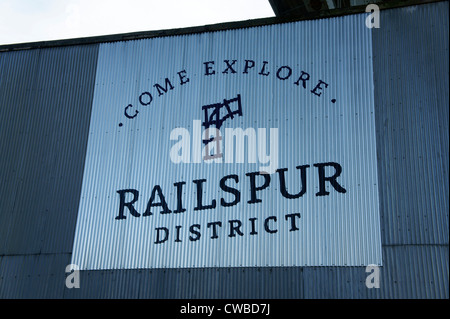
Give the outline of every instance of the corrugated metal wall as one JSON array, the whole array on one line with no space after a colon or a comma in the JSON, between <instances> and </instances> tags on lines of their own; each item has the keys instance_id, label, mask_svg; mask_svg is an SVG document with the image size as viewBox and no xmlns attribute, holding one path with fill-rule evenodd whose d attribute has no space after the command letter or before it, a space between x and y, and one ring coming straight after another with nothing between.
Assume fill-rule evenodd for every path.
<instances>
[{"instance_id":1,"label":"corrugated metal wall","mask_svg":"<svg viewBox=\"0 0 450 319\"><path fill-rule=\"evenodd\" d=\"M377 125L378 174L383 186L380 190L380 200L383 222L382 236L384 245L448 244L448 212L449 208L448 195L449 186L448 153L449 140L448 135L449 104L448 81L449 74L448 19L447 15L437 13L438 8L448 6L448 1L431 5L410 7L382 12L382 28L373 31L374 53L375 104ZM411 27L415 23L421 26L420 32L413 31Z\"/></svg>"},{"instance_id":2,"label":"corrugated metal wall","mask_svg":"<svg viewBox=\"0 0 450 319\"><path fill-rule=\"evenodd\" d=\"M384 290L383 297L414 298L449 297L448 241L449 237L449 122L449 42L448 1L433 4L381 11L381 28L373 31L375 103L377 134L377 147L382 237L385 264L389 266L383 268L385 282L390 289Z\"/></svg>"},{"instance_id":3,"label":"corrugated metal wall","mask_svg":"<svg viewBox=\"0 0 450 319\"><path fill-rule=\"evenodd\" d=\"M380 205L383 254L380 289L367 289L364 284L367 274L364 267L314 267L232 268L82 271L80 289L68 289L64 287L66 265L70 263L83 170L97 59L97 45L0 53L0 149L2 155L0 165L0 297L95 298L449 298L448 271L448 151L449 147L448 132L449 105L448 88L448 1L431 4L381 11L381 28L372 30L372 39Z\"/></svg>"},{"instance_id":4,"label":"corrugated metal wall","mask_svg":"<svg viewBox=\"0 0 450 319\"><path fill-rule=\"evenodd\" d=\"M62 297L64 274L61 272L70 261L84 165L92 102L98 49L98 45L92 45L5 52L0 54L0 205L0 297Z\"/></svg>"}]
</instances>

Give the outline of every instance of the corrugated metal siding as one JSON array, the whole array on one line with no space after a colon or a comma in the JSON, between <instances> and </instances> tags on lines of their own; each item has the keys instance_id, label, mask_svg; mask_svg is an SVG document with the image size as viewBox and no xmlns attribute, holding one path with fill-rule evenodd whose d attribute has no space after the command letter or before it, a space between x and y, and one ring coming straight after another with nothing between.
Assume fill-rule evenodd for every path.
<instances>
[{"instance_id":1,"label":"corrugated metal siding","mask_svg":"<svg viewBox=\"0 0 450 319\"><path fill-rule=\"evenodd\" d=\"M366 276L364 267L310 267L244 268L82 271L81 276L81 289L64 289L64 269L71 259L71 254L43 255L29 255L21 244L9 250L24 256L0 255L0 298L32 297L37 298L111 298L115 297L146 298L286 298L449 298L448 197L448 1L409 8L381 11L381 29L373 31L375 99L377 142L384 265L381 270L380 289L367 289L363 287ZM30 96L23 93L22 89L33 82L24 76L27 71L24 57L29 51L10 52L22 63L6 64L5 53L0 53L0 94L2 122L0 143L2 154L9 154L1 157L0 240L1 254L5 254L4 240L10 236L5 222L10 224L16 219L12 213L15 204L5 195L5 189L16 188L20 181L16 178L6 179L5 166L11 175L21 157L18 148L9 141L5 141L4 134L24 131L32 119L11 115L12 107L5 109L3 80L10 77L23 85L10 87L7 99L17 101L30 101ZM412 159L422 157L413 164L422 169L428 167L429 178L417 168L414 175L415 181L396 173L394 169L397 158L403 159L402 142L411 146L406 155ZM410 114L395 110L406 98L412 110L421 111L422 123ZM70 241L61 245L72 244L76 217L72 215L72 229L66 237L59 231L55 240ZM47 234L29 233L16 229L29 238L28 244L37 249L36 241L40 241ZM412 186L407 183L422 183L424 192L415 191L410 195L401 189ZM404 133L406 129L413 130L411 117L424 137ZM405 85L396 85L394 91L387 83L391 78L400 77ZM416 47L401 46L404 38L414 41L413 36L418 38ZM426 76L423 86L412 77L403 74ZM425 63L416 57L420 55L431 57L434 63ZM23 193L17 193L15 202L27 200ZM72 177L81 183L82 169ZM419 103L414 101L414 96L425 102L421 110ZM426 152L440 150L433 158ZM420 148L415 139L428 143ZM437 196L427 190L434 185ZM423 111L430 104L430 115ZM399 17L406 25L395 23ZM422 228L416 223L425 221ZM440 178L440 186L433 183ZM58 183L56 188L68 186ZM28 61L38 58L29 56ZM395 132L393 122L398 124ZM30 227L38 224L34 220ZM401 206L395 203L403 200ZM48 221L55 221L54 215ZM9 114L8 121L3 120Z\"/></svg>"},{"instance_id":2,"label":"corrugated metal siding","mask_svg":"<svg viewBox=\"0 0 450 319\"><path fill-rule=\"evenodd\" d=\"M320 298L345 299L378 298L448 298L448 246L391 246L383 248L385 265L380 268L380 289L366 289L365 282L367 274L364 267L286 267L264 268L214 268L192 269L118 270L82 271L80 275L80 289L68 289L64 288L65 276L64 270L70 259L70 254L9 256L0 257L0 298L163 298L177 299L182 298L194 299L199 298L254 298L258 299L287 298L302 298L313 299Z\"/></svg>"},{"instance_id":3,"label":"corrugated metal siding","mask_svg":"<svg viewBox=\"0 0 450 319\"><path fill-rule=\"evenodd\" d=\"M0 148L0 194L0 254L25 254L71 252L84 164L89 122L91 111L98 47L98 45L69 47L1 53L0 58Z\"/></svg>"},{"instance_id":4,"label":"corrugated metal siding","mask_svg":"<svg viewBox=\"0 0 450 319\"><path fill-rule=\"evenodd\" d=\"M377 147L384 262L385 281L382 298L449 298L448 240L449 218L449 122L449 42L448 1L432 4L382 11L380 29L373 32L375 103L377 130Z\"/></svg>"},{"instance_id":5,"label":"corrugated metal siding","mask_svg":"<svg viewBox=\"0 0 450 319\"><path fill-rule=\"evenodd\" d=\"M448 2L440 2L435 4L402 8L394 10L383 11L381 15L381 29L373 31L375 103L377 130L377 145L383 244L448 244L449 206L449 81Z\"/></svg>"},{"instance_id":6,"label":"corrugated metal siding","mask_svg":"<svg viewBox=\"0 0 450 319\"><path fill-rule=\"evenodd\" d=\"M381 264L381 241L379 228L378 197L371 47L371 30L365 27L365 14L308 21L237 30L102 44L99 51L97 75L79 214L72 262L84 269L221 267L332 265L355 265ZM301 199L284 199L279 192L278 174L273 174L270 188L264 189L263 203L247 206L249 183L245 173L258 171L261 165L249 163L239 164L174 164L169 157L171 145L170 132L178 126L192 131L193 120L203 120L202 106L241 94L244 115L224 124L223 128L277 128L279 132L278 168L288 168L287 188L296 191L301 187L295 166L308 164L307 193ZM137 189L141 194L136 206L139 213L144 211L154 185L160 185L171 210L176 206L173 182L186 181L184 199L186 213L162 215L157 208L153 216L136 218L129 215L126 220L115 220L119 205L118 189ZM236 206L223 208L217 203L216 209L195 212L195 191L192 180L206 177L205 202L223 195L218 185L221 178L230 174L238 174L242 201ZM317 197L318 186L317 173L313 163L338 162L344 167L340 181L349 191L344 196L331 189L331 196ZM167 243L155 245L155 227L165 226L174 233L175 225L183 225L182 243L173 243L173 234ZM241 237L230 239L227 235L228 220L242 220L245 234ZM275 235L265 234L261 220L272 215L278 216L279 232ZM284 219L286 213L301 213L298 232L288 232ZM200 223L202 236L198 242L189 242L186 235L188 226ZM171 80L175 88L159 97L153 87L155 83L164 84L165 76ZM222 221L218 239L210 240L206 224L213 221ZM276 70L283 65L292 67L292 78L284 81L276 78ZM146 90L153 94L152 105L139 107L138 96ZM124 118L124 108L131 102L140 112L134 120ZM319 98L310 92L320 79L330 84ZM258 217L258 236L249 236L248 217ZM306 89L293 83L299 78L302 70L312 75ZM225 67L224 60L236 60L236 74L221 74ZM204 76L205 61L215 61L215 75ZM182 86L178 84L177 73L185 69L190 81ZM245 58L255 60L256 68L243 75ZM268 62L269 76L258 75L264 60Z\"/></svg>"},{"instance_id":7,"label":"corrugated metal siding","mask_svg":"<svg viewBox=\"0 0 450 319\"><path fill-rule=\"evenodd\" d=\"M64 298L133 298L180 299L237 298L241 299L254 298L303 298L302 267L287 267L263 268L227 268L163 269L121 270L118 277L118 270L83 271L80 283L83 289L65 289Z\"/></svg>"},{"instance_id":8,"label":"corrugated metal siding","mask_svg":"<svg viewBox=\"0 0 450 319\"><path fill-rule=\"evenodd\" d=\"M384 298L411 298L415 299L436 298L449 298L449 252L448 245L402 245L398 246L390 246L384 247L384 259L390 266L382 270L381 295Z\"/></svg>"},{"instance_id":9,"label":"corrugated metal siding","mask_svg":"<svg viewBox=\"0 0 450 319\"><path fill-rule=\"evenodd\" d=\"M21 298L63 298L66 289L64 284L66 276L65 271L66 265L70 263L70 254L45 254L6 256L0 257L0 299Z\"/></svg>"},{"instance_id":10,"label":"corrugated metal siding","mask_svg":"<svg viewBox=\"0 0 450 319\"><path fill-rule=\"evenodd\" d=\"M448 298L448 246L391 246L383 248L385 265L380 268L380 288L368 289L365 284L368 274L365 267L286 267L264 268L220 268L164 270L123 270L118 277L116 271L90 271L82 272L83 290L65 290L67 298L83 297L118 298L131 296L133 298L169 298L173 299L184 298L192 299L199 298L267 298L346 299L379 298L395 299L402 298ZM127 292L132 286L135 290ZM92 291L98 292L91 296Z\"/></svg>"},{"instance_id":11,"label":"corrugated metal siding","mask_svg":"<svg viewBox=\"0 0 450 319\"><path fill-rule=\"evenodd\" d=\"M448 246L428 246L405 245L401 246L388 246L383 249L384 266L380 268L380 288L367 289L365 283L368 275L365 271L365 267L307 267L303 268L304 297L310 299L323 298L343 299L381 298L392 299L400 299L404 298L413 299L440 298L448 298L449 294L448 269Z\"/></svg>"}]
</instances>

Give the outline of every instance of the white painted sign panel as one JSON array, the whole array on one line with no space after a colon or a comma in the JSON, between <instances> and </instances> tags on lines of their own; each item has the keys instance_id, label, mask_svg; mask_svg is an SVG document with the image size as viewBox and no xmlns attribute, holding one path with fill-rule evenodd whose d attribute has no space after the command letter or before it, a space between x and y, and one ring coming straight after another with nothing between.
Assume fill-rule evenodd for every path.
<instances>
[{"instance_id":1,"label":"white painted sign panel","mask_svg":"<svg viewBox=\"0 0 450 319\"><path fill-rule=\"evenodd\" d=\"M100 44L99 55L87 151L72 261L82 269L186 268L201 267L353 266L382 264L378 194L371 38L371 30L366 28L363 14L332 19L300 22L236 30Z\"/></svg>"}]
</instances>

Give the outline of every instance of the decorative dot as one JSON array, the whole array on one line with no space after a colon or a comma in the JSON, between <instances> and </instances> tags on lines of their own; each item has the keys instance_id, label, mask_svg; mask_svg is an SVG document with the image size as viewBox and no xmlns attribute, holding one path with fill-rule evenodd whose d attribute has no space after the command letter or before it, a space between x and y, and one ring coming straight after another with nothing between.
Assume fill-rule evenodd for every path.
<instances>
[{"instance_id":1,"label":"decorative dot","mask_svg":"<svg viewBox=\"0 0 450 319\"><path fill-rule=\"evenodd\" d=\"M123 123L119 123L119 127L122 127L123 125Z\"/></svg>"},{"instance_id":2,"label":"decorative dot","mask_svg":"<svg viewBox=\"0 0 450 319\"><path fill-rule=\"evenodd\" d=\"M334 103L336 102L336 99L332 99L331 102Z\"/></svg>"}]
</instances>

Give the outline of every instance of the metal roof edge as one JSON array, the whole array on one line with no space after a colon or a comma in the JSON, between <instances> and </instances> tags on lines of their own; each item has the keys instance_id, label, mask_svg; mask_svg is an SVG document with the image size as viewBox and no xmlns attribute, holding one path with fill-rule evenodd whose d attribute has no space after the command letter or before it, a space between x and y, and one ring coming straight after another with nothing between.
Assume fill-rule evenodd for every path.
<instances>
[{"instance_id":1,"label":"metal roof edge","mask_svg":"<svg viewBox=\"0 0 450 319\"><path fill-rule=\"evenodd\" d=\"M247 28L309 20L321 19L349 15L354 14L365 13L366 5L330 10L324 10L299 17L290 17L286 18L280 17L272 17L214 24L209 25L181 28L150 31L141 31L128 33L96 36L68 39L32 42L13 44L0 45L0 52L56 47L67 46L96 44L100 43L124 41L151 38L173 36L210 32ZM412 6L437 2L441 2L449 0L400 0L387 3L381 3L377 4L381 10L391 9L408 6Z\"/></svg>"}]
</instances>

